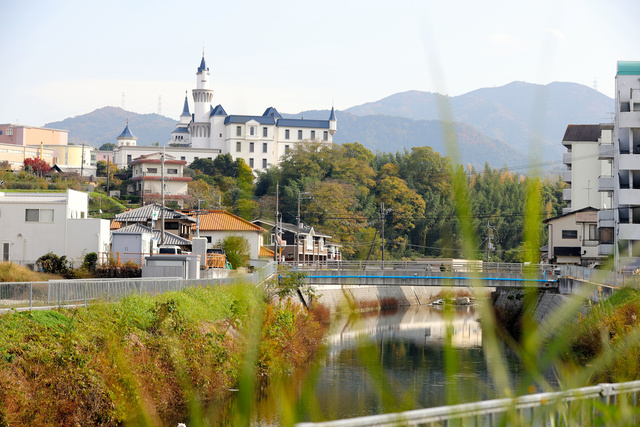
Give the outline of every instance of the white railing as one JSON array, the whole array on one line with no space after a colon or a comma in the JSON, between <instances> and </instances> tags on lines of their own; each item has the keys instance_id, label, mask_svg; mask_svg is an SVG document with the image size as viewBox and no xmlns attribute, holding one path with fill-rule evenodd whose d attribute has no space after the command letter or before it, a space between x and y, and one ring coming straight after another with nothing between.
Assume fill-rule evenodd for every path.
<instances>
[{"instance_id":1,"label":"white railing","mask_svg":"<svg viewBox=\"0 0 640 427\"><path fill-rule=\"evenodd\" d=\"M114 301L125 296L135 293L158 294L169 291L175 291L194 286L213 286L237 283L260 284L277 271L276 263L270 263L250 274L216 279L145 278L93 279L71 280L54 280L46 282L10 282L0 283L0 313L14 309L19 310L44 309L62 306L83 306L92 301Z\"/></svg>"},{"instance_id":2,"label":"white railing","mask_svg":"<svg viewBox=\"0 0 640 427\"><path fill-rule=\"evenodd\" d=\"M384 414L316 423L298 423L295 427L348 427L381 426L454 425L494 426L511 425L569 426L578 425L597 425L603 411L610 410L616 407L620 410L621 403L626 399L627 404L635 408L640 390L640 381L622 383L602 384L559 392L540 393L514 398L507 398L447 406L414 410L400 413ZM634 425L640 418L637 413L632 420L627 420L626 425Z\"/></svg>"}]
</instances>

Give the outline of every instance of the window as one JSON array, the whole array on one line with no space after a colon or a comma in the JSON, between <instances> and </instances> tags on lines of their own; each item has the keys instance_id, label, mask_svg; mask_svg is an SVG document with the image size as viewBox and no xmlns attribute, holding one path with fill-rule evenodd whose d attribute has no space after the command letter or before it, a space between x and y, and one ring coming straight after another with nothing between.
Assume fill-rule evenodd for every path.
<instances>
[{"instance_id":1,"label":"window","mask_svg":"<svg viewBox=\"0 0 640 427\"><path fill-rule=\"evenodd\" d=\"M127 155L127 163L128 165L131 161L131 157L132 157L131 155Z\"/></svg>"},{"instance_id":2,"label":"window","mask_svg":"<svg viewBox=\"0 0 640 427\"><path fill-rule=\"evenodd\" d=\"M303 139L303 134L302 130L298 130L298 138L299 140Z\"/></svg>"},{"instance_id":3,"label":"window","mask_svg":"<svg viewBox=\"0 0 640 427\"><path fill-rule=\"evenodd\" d=\"M25 222L53 222L54 218L54 209L25 209Z\"/></svg>"},{"instance_id":4,"label":"window","mask_svg":"<svg viewBox=\"0 0 640 427\"><path fill-rule=\"evenodd\" d=\"M267 159L262 159L262 168L265 169L267 168Z\"/></svg>"},{"instance_id":5,"label":"window","mask_svg":"<svg viewBox=\"0 0 640 427\"><path fill-rule=\"evenodd\" d=\"M251 158L249 160L249 165L252 169L254 166L254 160L255 159Z\"/></svg>"},{"instance_id":6,"label":"window","mask_svg":"<svg viewBox=\"0 0 640 427\"><path fill-rule=\"evenodd\" d=\"M167 169L167 173L170 174L176 174L178 173L178 169Z\"/></svg>"},{"instance_id":7,"label":"window","mask_svg":"<svg viewBox=\"0 0 640 427\"><path fill-rule=\"evenodd\" d=\"M285 145L285 153L288 153L289 151L289 145Z\"/></svg>"},{"instance_id":8,"label":"window","mask_svg":"<svg viewBox=\"0 0 640 427\"><path fill-rule=\"evenodd\" d=\"M241 143L242 142L238 141L236 143L236 152L240 152L241 150Z\"/></svg>"},{"instance_id":9,"label":"window","mask_svg":"<svg viewBox=\"0 0 640 427\"><path fill-rule=\"evenodd\" d=\"M312 130L310 133L310 138L311 140L315 140L316 137L315 132L316 134L315 130Z\"/></svg>"},{"instance_id":10,"label":"window","mask_svg":"<svg viewBox=\"0 0 640 427\"><path fill-rule=\"evenodd\" d=\"M592 240L597 241L599 240L599 234L597 224L588 224L588 240Z\"/></svg>"},{"instance_id":11,"label":"window","mask_svg":"<svg viewBox=\"0 0 640 427\"><path fill-rule=\"evenodd\" d=\"M241 136L241 126L237 126L236 129L236 136Z\"/></svg>"},{"instance_id":12,"label":"window","mask_svg":"<svg viewBox=\"0 0 640 427\"><path fill-rule=\"evenodd\" d=\"M186 157L185 156L181 156L181 161L186 161Z\"/></svg>"},{"instance_id":13,"label":"window","mask_svg":"<svg viewBox=\"0 0 640 427\"><path fill-rule=\"evenodd\" d=\"M10 128L10 127L6 129L6 135L8 136L12 136L13 134L13 128Z\"/></svg>"},{"instance_id":14,"label":"window","mask_svg":"<svg viewBox=\"0 0 640 427\"><path fill-rule=\"evenodd\" d=\"M577 239L577 230L562 230L562 238L565 239Z\"/></svg>"},{"instance_id":15,"label":"window","mask_svg":"<svg viewBox=\"0 0 640 427\"><path fill-rule=\"evenodd\" d=\"M268 136L268 129L267 127L263 127L263 135L261 136L266 137Z\"/></svg>"},{"instance_id":16,"label":"window","mask_svg":"<svg viewBox=\"0 0 640 427\"><path fill-rule=\"evenodd\" d=\"M267 143L263 143L262 147L262 151L263 153L267 153L268 151L268 145Z\"/></svg>"},{"instance_id":17,"label":"window","mask_svg":"<svg viewBox=\"0 0 640 427\"><path fill-rule=\"evenodd\" d=\"M328 140L328 131L324 131L323 134L323 140L326 141Z\"/></svg>"},{"instance_id":18,"label":"window","mask_svg":"<svg viewBox=\"0 0 640 427\"><path fill-rule=\"evenodd\" d=\"M10 261L10 242L3 242L2 247L2 260L6 262L6 261Z\"/></svg>"},{"instance_id":19,"label":"window","mask_svg":"<svg viewBox=\"0 0 640 427\"><path fill-rule=\"evenodd\" d=\"M254 143L252 142L250 142L250 146L249 150L252 154L254 151Z\"/></svg>"},{"instance_id":20,"label":"window","mask_svg":"<svg viewBox=\"0 0 640 427\"><path fill-rule=\"evenodd\" d=\"M250 134L251 136L255 135L255 128L256 127L252 126L250 128Z\"/></svg>"},{"instance_id":21,"label":"window","mask_svg":"<svg viewBox=\"0 0 640 427\"><path fill-rule=\"evenodd\" d=\"M291 130L287 129L285 131L285 139L290 139L290 131Z\"/></svg>"},{"instance_id":22,"label":"window","mask_svg":"<svg viewBox=\"0 0 640 427\"><path fill-rule=\"evenodd\" d=\"M157 173L157 168L147 168L146 172L149 173Z\"/></svg>"}]
</instances>

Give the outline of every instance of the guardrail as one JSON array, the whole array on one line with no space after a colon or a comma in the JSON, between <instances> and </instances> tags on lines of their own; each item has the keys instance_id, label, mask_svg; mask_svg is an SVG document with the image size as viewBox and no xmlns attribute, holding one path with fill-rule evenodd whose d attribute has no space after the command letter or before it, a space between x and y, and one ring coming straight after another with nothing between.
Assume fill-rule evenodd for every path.
<instances>
[{"instance_id":1,"label":"guardrail","mask_svg":"<svg viewBox=\"0 0 640 427\"><path fill-rule=\"evenodd\" d=\"M158 294L169 291L176 291L192 286L213 286L237 283L259 284L277 271L276 263L270 263L250 274L223 278L205 279L155 278L62 280L43 282L10 282L0 283L0 313L13 309L20 310L43 309L61 306L85 306L89 302L98 300L109 301L114 301L125 296L135 293Z\"/></svg>"},{"instance_id":2,"label":"guardrail","mask_svg":"<svg viewBox=\"0 0 640 427\"><path fill-rule=\"evenodd\" d=\"M518 425L525 423L529 425L554 426L595 425L600 419L600 413L616 406L620 408L624 401L630 406L636 407L640 390L640 381L622 383L602 384L559 392L540 393L513 398L498 399L455 405L422 409L390 414L384 414L316 423L297 423L296 427L341 427L386 426L448 425L466 425L483 426ZM639 421L640 417L635 411L634 421ZM627 420L627 425L632 425L633 421Z\"/></svg>"}]
</instances>

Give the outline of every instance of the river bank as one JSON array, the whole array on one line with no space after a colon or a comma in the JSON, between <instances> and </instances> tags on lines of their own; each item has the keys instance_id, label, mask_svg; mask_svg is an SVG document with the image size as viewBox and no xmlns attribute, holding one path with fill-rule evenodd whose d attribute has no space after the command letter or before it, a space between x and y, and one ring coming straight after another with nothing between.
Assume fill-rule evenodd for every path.
<instances>
[{"instance_id":1,"label":"river bank","mask_svg":"<svg viewBox=\"0 0 640 427\"><path fill-rule=\"evenodd\" d=\"M0 425L119 425L123 424L164 425L191 418L206 421L242 381L243 372L249 372L251 377L242 389L259 388L281 374L288 374L307 362L321 344L324 328L312 311L308 312L296 304L265 305L260 292L254 287L235 285L227 287L192 288L179 292L171 292L155 297L136 295L112 304L95 304L85 309L12 313L0 316L0 412Z\"/></svg>"}]
</instances>

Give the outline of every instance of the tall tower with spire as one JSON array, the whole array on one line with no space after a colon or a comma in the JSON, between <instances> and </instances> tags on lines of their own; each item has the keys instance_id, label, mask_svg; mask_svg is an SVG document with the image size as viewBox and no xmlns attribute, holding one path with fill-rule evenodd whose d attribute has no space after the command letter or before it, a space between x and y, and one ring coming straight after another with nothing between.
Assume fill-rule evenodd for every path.
<instances>
[{"instance_id":1,"label":"tall tower with spire","mask_svg":"<svg viewBox=\"0 0 640 427\"><path fill-rule=\"evenodd\" d=\"M190 127L191 141L192 148L209 148L209 140L211 133L211 127L209 119L211 108L211 104L213 97L213 92L210 88L210 84L209 80L210 76L209 69L206 65L204 51L200 65L197 70L197 77L196 88L192 92L194 103L194 107L193 120Z\"/></svg>"}]
</instances>

